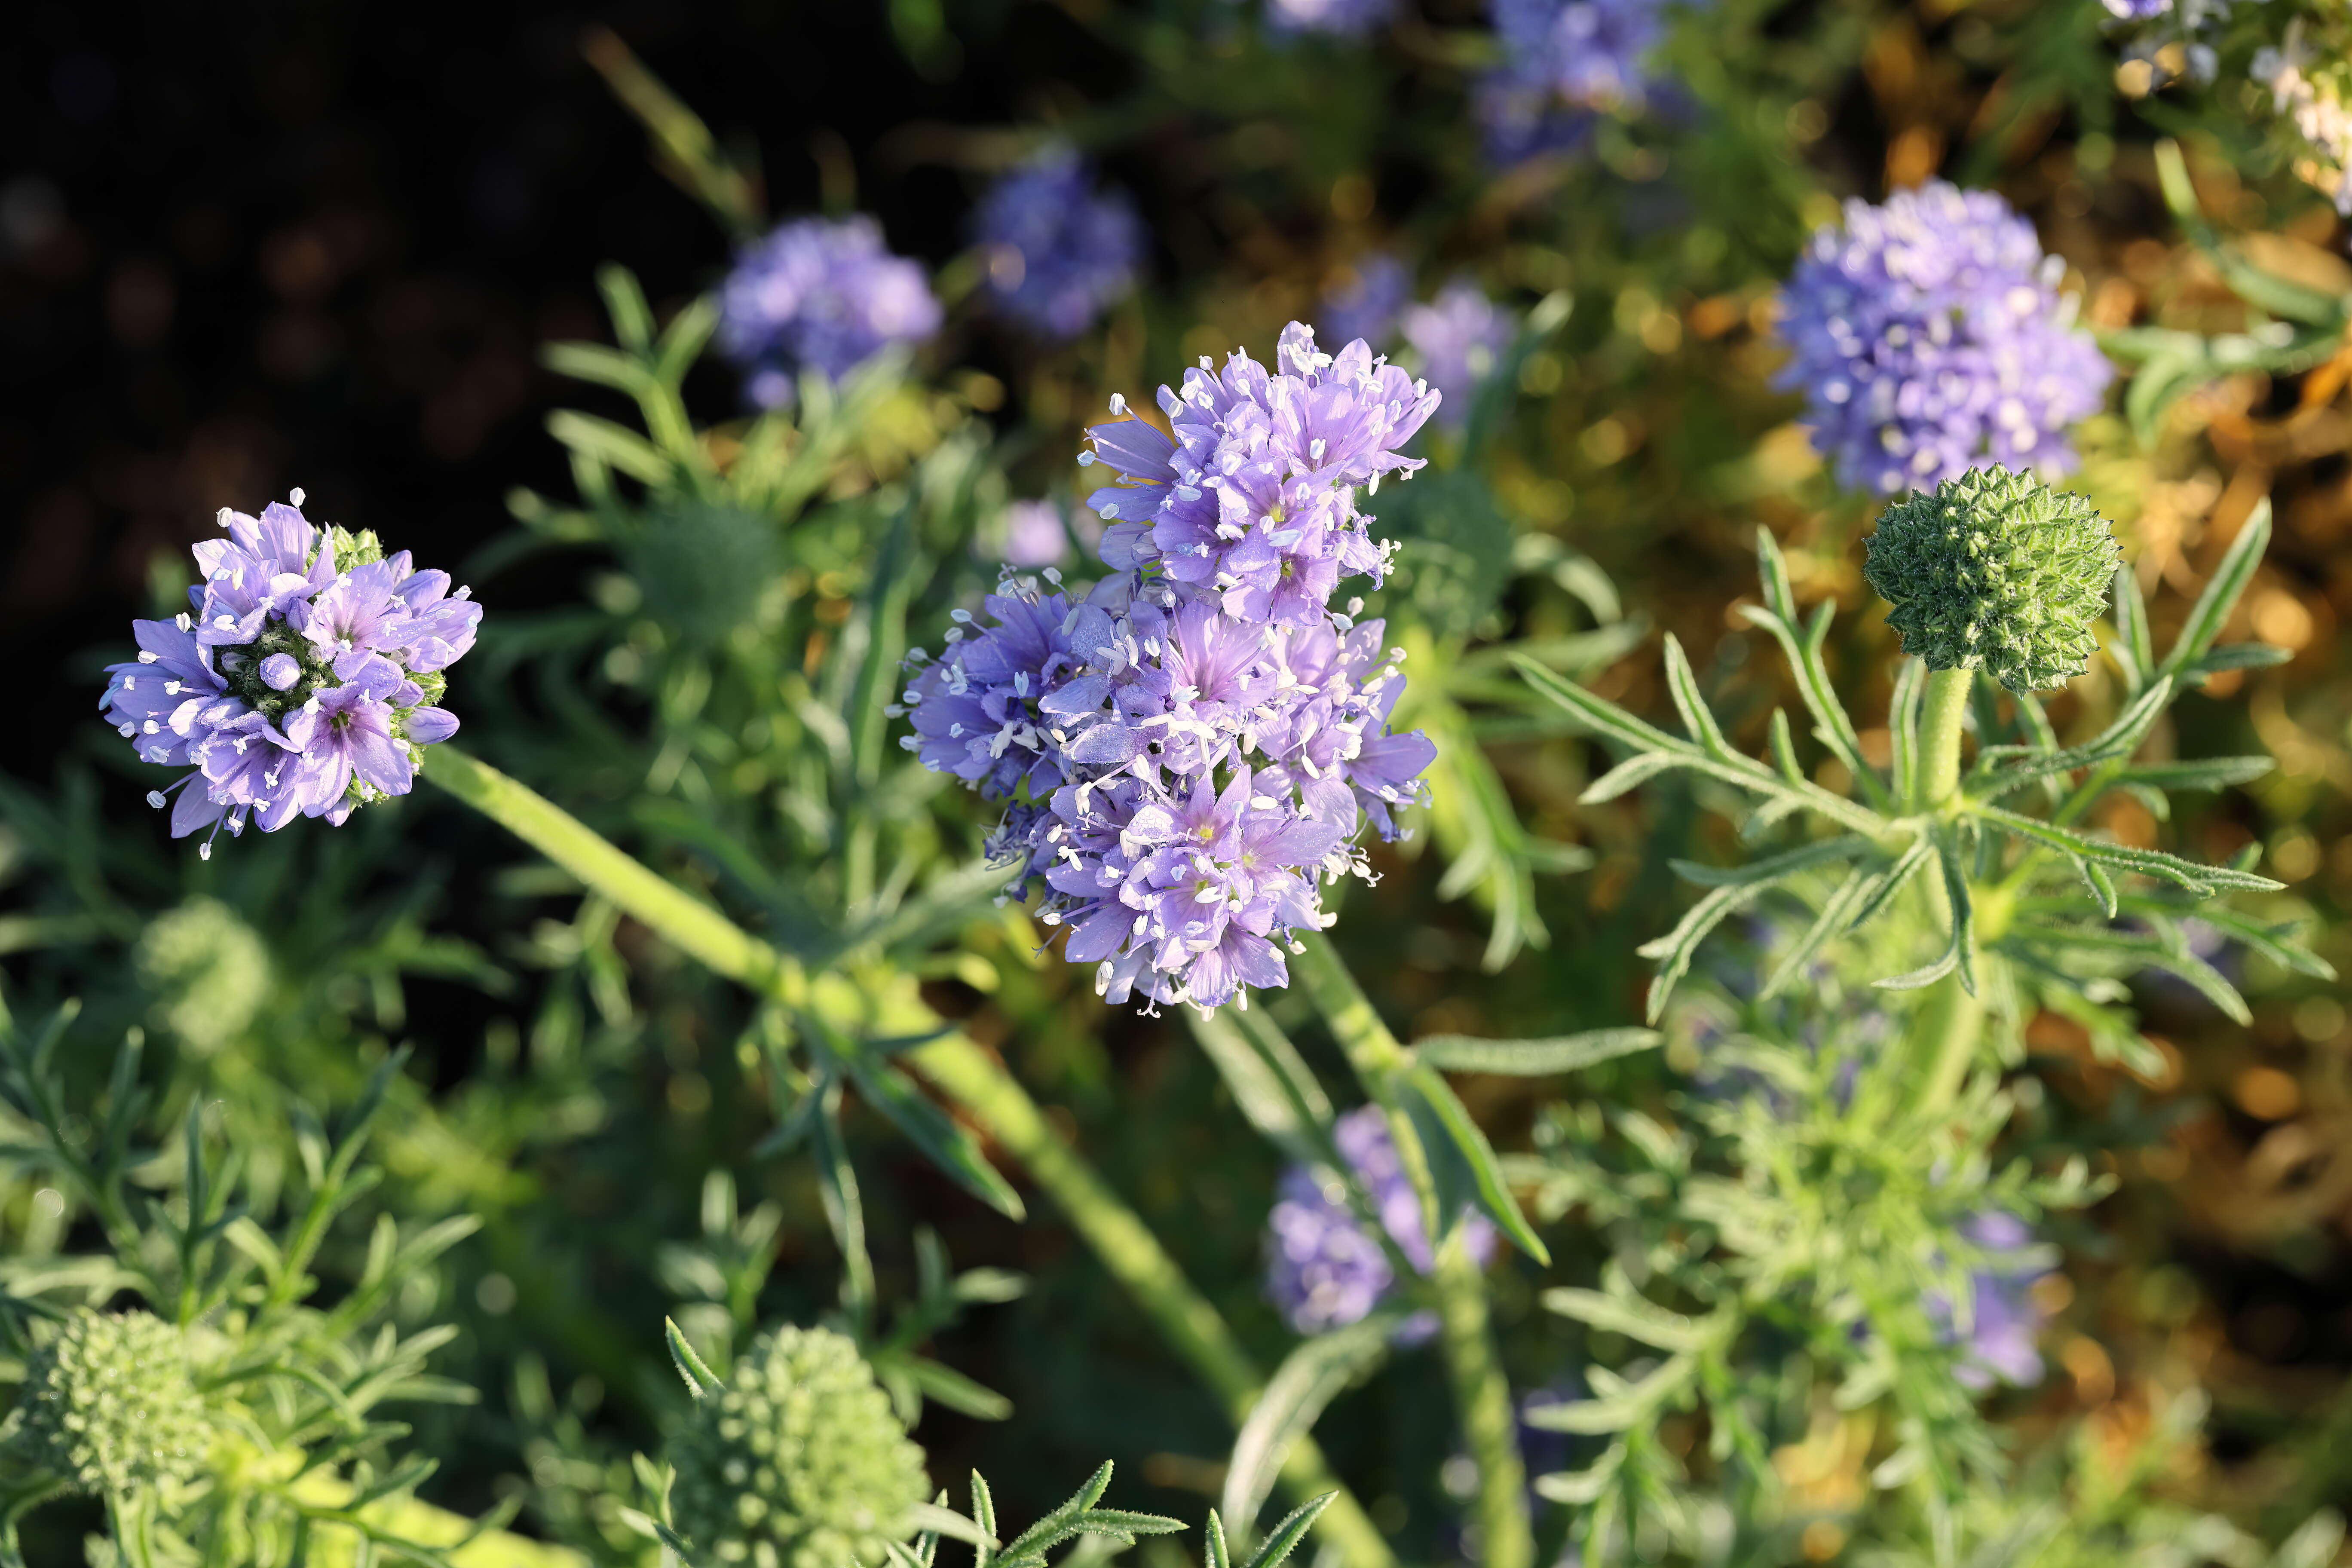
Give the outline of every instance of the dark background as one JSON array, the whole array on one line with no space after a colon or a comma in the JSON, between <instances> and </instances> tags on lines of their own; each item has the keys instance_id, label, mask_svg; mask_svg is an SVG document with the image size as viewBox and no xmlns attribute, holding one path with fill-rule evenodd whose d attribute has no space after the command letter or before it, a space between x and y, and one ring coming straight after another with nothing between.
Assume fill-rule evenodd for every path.
<instances>
[{"instance_id":1,"label":"dark background","mask_svg":"<svg viewBox=\"0 0 2352 1568\"><path fill-rule=\"evenodd\" d=\"M157 613L151 571L180 572L221 505L251 510L300 485L317 519L380 528L423 559L456 564L507 522L503 496L516 483L568 494L564 465L541 424L559 388L535 357L546 341L604 335L591 274L606 258L635 269L659 309L705 286L729 252L713 220L651 167L645 138L579 53L584 26L610 25L688 102L712 109L715 132L757 148L772 212L811 210L846 171L895 248L935 264L959 248L972 177L934 160L929 125L1003 125L1074 79L1116 87L1116 63L1057 5L1010 3L960 30L961 68L942 83L910 68L878 5L786 0L766 5L442 11L405 6L38 5L15 10L0 84L0 645L17 688L5 755L12 772L45 783L59 748L95 735L99 666L123 639L128 616Z\"/></svg>"}]
</instances>

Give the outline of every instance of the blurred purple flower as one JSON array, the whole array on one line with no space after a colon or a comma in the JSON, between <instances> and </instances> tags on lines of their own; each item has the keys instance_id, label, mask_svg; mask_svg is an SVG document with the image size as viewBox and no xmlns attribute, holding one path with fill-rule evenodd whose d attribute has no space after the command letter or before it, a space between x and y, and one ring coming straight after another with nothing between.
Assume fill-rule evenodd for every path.
<instances>
[{"instance_id":1,"label":"blurred purple flower","mask_svg":"<svg viewBox=\"0 0 2352 1568\"><path fill-rule=\"evenodd\" d=\"M447 667L471 648L482 610L441 571L415 571L405 551L385 559L373 533L319 529L301 515L299 489L289 504L273 503L257 518L223 509L219 519L228 536L193 547L204 580L189 591L194 612L169 621L133 621L138 658L111 666L100 709L145 762L191 770L148 799L160 809L171 797L173 837L210 829L199 853L206 857L220 829L239 834L249 819L272 832L299 814L341 824L358 805L409 792L424 748L456 732L457 718L436 706Z\"/></svg>"},{"instance_id":2,"label":"blurred purple flower","mask_svg":"<svg viewBox=\"0 0 2352 1568\"><path fill-rule=\"evenodd\" d=\"M1803 389L1816 444L1849 487L1890 495L1931 488L1977 466L2061 471L2075 460L2064 432L2099 407L2114 372L2092 338L2074 325L2073 302L2055 292L2063 262L2043 255L2032 227L1997 195L1937 182L1894 195L1882 207L1849 201L1843 226L1818 230L1784 291L1780 332L1795 352L1777 383Z\"/></svg>"},{"instance_id":3,"label":"blurred purple flower","mask_svg":"<svg viewBox=\"0 0 2352 1568\"><path fill-rule=\"evenodd\" d=\"M1648 79L1647 60L1664 37L1666 0L1494 0L1494 22L1506 51L1507 70L1522 84L1547 89L1567 104L1601 109L1641 104Z\"/></svg>"},{"instance_id":4,"label":"blurred purple flower","mask_svg":"<svg viewBox=\"0 0 2352 1568\"><path fill-rule=\"evenodd\" d=\"M1493 166L1505 170L1545 154L1581 151L1590 141L1597 117L1591 110L1563 103L1549 84L1528 81L1507 67L1483 75L1473 89L1473 110L1482 128L1486 156Z\"/></svg>"},{"instance_id":5,"label":"blurred purple flower","mask_svg":"<svg viewBox=\"0 0 2352 1568\"><path fill-rule=\"evenodd\" d=\"M1456 280L1443 289L1433 302L1410 306L1402 313L1401 334L1419 357L1425 378L1445 398L1444 421L1457 426L1465 420L1475 392L1494 370L1514 330L1509 317L1467 280Z\"/></svg>"},{"instance_id":6,"label":"blurred purple flower","mask_svg":"<svg viewBox=\"0 0 2352 1568\"><path fill-rule=\"evenodd\" d=\"M1341 346L1360 339L1377 351L1388 342L1395 331L1400 312L1412 298L1412 276L1402 262L1386 252L1370 252L1359 258L1322 296L1318 310L1318 335Z\"/></svg>"},{"instance_id":7,"label":"blurred purple flower","mask_svg":"<svg viewBox=\"0 0 2352 1568\"><path fill-rule=\"evenodd\" d=\"M836 380L885 347L925 339L941 324L941 311L919 263L888 252L876 221L861 214L843 220L807 218L787 222L740 252L720 291L719 349L745 371L747 395L761 407L787 407L795 400L797 376L811 370Z\"/></svg>"},{"instance_id":8,"label":"blurred purple flower","mask_svg":"<svg viewBox=\"0 0 2352 1568\"><path fill-rule=\"evenodd\" d=\"M1393 1284L1393 1270L1380 1240L1366 1232L1344 1195L1326 1188L1314 1166L1294 1163L1281 1177L1266 1236L1267 1294L1297 1332L1309 1335L1359 1321L1377 1307ZM1365 1105L1339 1117L1332 1127L1335 1142L1389 1236L1416 1270L1425 1274L1434 1263L1418 1198L1407 1177L1380 1108ZM1484 1263L1495 1250L1496 1234L1489 1220L1467 1212L1460 1221L1471 1257ZM1437 1327L1433 1314L1419 1313L1407 1320L1396 1336L1401 1343L1426 1339Z\"/></svg>"},{"instance_id":9,"label":"blurred purple flower","mask_svg":"<svg viewBox=\"0 0 2352 1568\"><path fill-rule=\"evenodd\" d=\"M1130 291L1143 250L1144 231L1133 205L1123 195L1096 195L1091 167L1074 150L1054 147L1002 179L988 192L974 214L973 233L985 256L987 293L1002 309L1033 330L1057 339L1072 338L1090 326L1109 305Z\"/></svg>"},{"instance_id":10,"label":"blurred purple flower","mask_svg":"<svg viewBox=\"0 0 2352 1568\"><path fill-rule=\"evenodd\" d=\"M2035 1243L2030 1228L2014 1215L1993 1210L1962 1225L1963 1237L1992 1255L1986 1267L1970 1271L1971 1321L1964 1335L1957 1328L1949 1301L1933 1295L1925 1302L1945 1342L1964 1342L1966 1358L1956 1374L1964 1384L1976 1389L1989 1388L1996 1380L2024 1388L2040 1383L2045 1368L2036 1342L2046 1314L2032 1298L2032 1286L2052 1271L2047 1266L2002 1257L2024 1252Z\"/></svg>"},{"instance_id":11,"label":"blurred purple flower","mask_svg":"<svg viewBox=\"0 0 2352 1568\"><path fill-rule=\"evenodd\" d=\"M1393 18L1396 0L1265 0L1265 16L1269 31L1286 34L1316 32L1351 37L1362 35Z\"/></svg>"},{"instance_id":12,"label":"blurred purple flower","mask_svg":"<svg viewBox=\"0 0 2352 1568\"><path fill-rule=\"evenodd\" d=\"M2105 0L2105 8L2117 18L2128 20L2149 20L2168 14L2173 9L2173 0Z\"/></svg>"},{"instance_id":13,"label":"blurred purple flower","mask_svg":"<svg viewBox=\"0 0 2352 1568\"><path fill-rule=\"evenodd\" d=\"M1009 502L1003 516L1003 560L1012 567L1027 570L1059 564L1069 553L1070 537L1060 507L1048 500L1024 500Z\"/></svg>"}]
</instances>

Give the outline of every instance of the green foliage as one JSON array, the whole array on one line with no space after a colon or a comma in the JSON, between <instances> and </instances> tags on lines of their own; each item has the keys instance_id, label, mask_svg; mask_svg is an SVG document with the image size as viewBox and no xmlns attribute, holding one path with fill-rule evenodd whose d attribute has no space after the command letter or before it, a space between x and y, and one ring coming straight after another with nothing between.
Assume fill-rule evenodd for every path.
<instances>
[{"instance_id":1,"label":"green foliage","mask_svg":"<svg viewBox=\"0 0 2352 1568\"><path fill-rule=\"evenodd\" d=\"M1764 981L1767 996L1784 991L1827 944L1915 904L1930 910L1935 948L1921 966L1876 979L1885 989L1917 990L1953 973L2014 1030L2025 998L2043 1000L2074 1016L2115 994L2103 982L2146 966L2177 974L2241 1017L2245 1005L2231 984L2189 951L2179 922L2185 909L2229 892L2271 892L2284 886L2242 866L2203 867L2169 854L2117 844L2073 826L2113 790L2150 786L2130 760L2178 689L2217 670L2259 661L2256 655L2212 646L2269 538L2266 515L2249 521L2163 661L2147 653L2134 579L2116 574L2116 658L2134 700L2096 735L2063 747L2030 693L1977 704L1978 758L1957 795L1925 810L1915 808L1926 746L1918 664L1897 681L1888 726L1896 740L1884 772L1864 762L1853 722L1820 662L1832 609L1825 602L1801 631L1781 551L1767 533L1758 540L1765 605L1742 606L1786 651L1821 744L1851 783L1842 795L1815 783L1798 756L1784 712L1773 712L1769 767L1733 748L1711 712L1678 641L1666 639L1666 678L1689 741L1676 739L1527 659L1517 661L1529 682L1592 733L1631 753L1585 791L1586 802L1603 802L1667 773L1686 772L1728 785L1759 803L1739 820L1741 837L1754 842L1796 822L1811 827L1790 847L1729 868L1677 861L1677 874L1709 889L1669 933L1642 950L1659 963L1647 1010L1655 1023L1706 936L1727 918L1769 899L1794 898L1806 911L1805 933ZM2142 931L2117 930L2119 875L2159 885L2156 893L2132 895ZM2234 935L2286 954L2281 933L2224 912ZM2029 785L2039 785L2040 816L1995 804ZM1825 893L1803 891L1809 875L1838 867ZM2333 971L2308 952L2284 961L2313 974ZM2126 1030L2097 1030L2104 1047ZM2190 788L2214 773L2187 775Z\"/></svg>"}]
</instances>

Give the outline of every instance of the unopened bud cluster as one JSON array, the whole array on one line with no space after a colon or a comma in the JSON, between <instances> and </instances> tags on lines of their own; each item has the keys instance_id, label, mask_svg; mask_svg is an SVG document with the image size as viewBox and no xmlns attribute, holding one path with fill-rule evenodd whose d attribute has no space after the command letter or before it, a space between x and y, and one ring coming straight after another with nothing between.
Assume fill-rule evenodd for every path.
<instances>
[{"instance_id":1,"label":"unopened bud cluster","mask_svg":"<svg viewBox=\"0 0 2352 1568\"><path fill-rule=\"evenodd\" d=\"M850 1339L830 1330L787 1327L760 1336L724 1386L705 1390L668 1452L675 1472L670 1500L673 1522L706 1564L750 1564L756 1568L841 1568L849 1563L882 1564L901 1517L928 1493L922 1450L908 1439L891 1405Z\"/></svg>"},{"instance_id":2,"label":"unopened bud cluster","mask_svg":"<svg viewBox=\"0 0 2352 1568\"><path fill-rule=\"evenodd\" d=\"M207 1446L204 1401L192 1377L184 1331L142 1310L112 1314L84 1308L71 1313L57 1336L29 1356L20 1401L17 1442L35 1464L89 1491L121 1496L166 1481L184 1482L194 1477Z\"/></svg>"},{"instance_id":3,"label":"unopened bud cluster","mask_svg":"<svg viewBox=\"0 0 2352 1568\"><path fill-rule=\"evenodd\" d=\"M2031 476L1997 467L1969 471L1888 508L1868 542L1864 574L1872 587L1895 606L1887 620L1901 635L1904 649L1935 669L1982 669L2015 693L2057 689L2083 671L2097 645L2092 624L2102 615L2120 552L2105 520L2079 495L2053 490Z\"/></svg>"}]
</instances>

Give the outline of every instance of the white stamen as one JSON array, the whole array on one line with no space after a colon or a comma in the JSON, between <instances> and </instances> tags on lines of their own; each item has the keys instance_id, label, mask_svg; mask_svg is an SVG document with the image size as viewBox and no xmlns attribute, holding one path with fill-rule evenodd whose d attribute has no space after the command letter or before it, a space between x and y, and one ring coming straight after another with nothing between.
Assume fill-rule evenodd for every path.
<instances>
[{"instance_id":1,"label":"white stamen","mask_svg":"<svg viewBox=\"0 0 2352 1568\"><path fill-rule=\"evenodd\" d=\"M303 503L305 499L305 493L303 489L298 487L293 489L290 492L290 500L292 505L299 509Z\"/></svg>"},{"instance_id":2,"label":"white stamen","mask_svg":"<svg viewBox=\"0 0 2352 1568\"><path fill-rule=\"evenodd\" d=\"M138 654L138 662L144 664L152 664L158 661L159 656L152 651L142 650Z\"/></svg>"}]
</instances>

